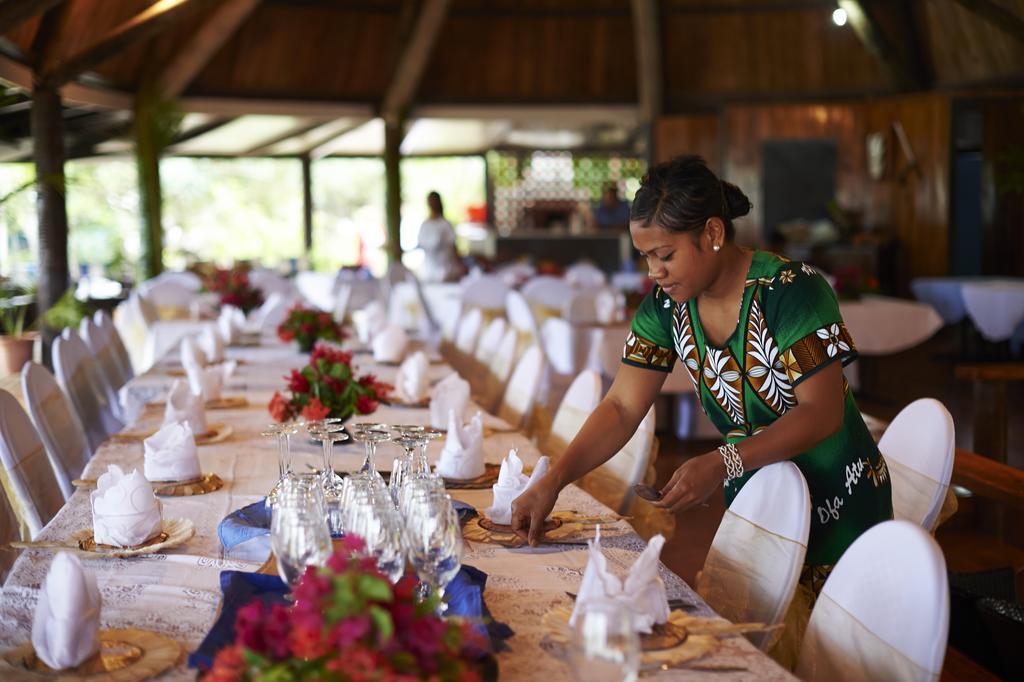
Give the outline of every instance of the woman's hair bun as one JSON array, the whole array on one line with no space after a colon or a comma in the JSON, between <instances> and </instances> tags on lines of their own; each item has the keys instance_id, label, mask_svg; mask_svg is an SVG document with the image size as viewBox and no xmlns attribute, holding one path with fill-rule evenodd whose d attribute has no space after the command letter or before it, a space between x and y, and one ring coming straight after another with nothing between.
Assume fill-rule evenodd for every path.
<instances>
[{"instance_id":1,"label":"woman's hair bun","mask_svg":"<svg viewBox=\"0 0 1024 682\"><path fill-rule=\"evenodd\" d=\"M736 185L726 181L722 181L723 187L723 191L730 219L738 218L747 215L753 207L748 197Z\"/></svg>"}]
</instances>

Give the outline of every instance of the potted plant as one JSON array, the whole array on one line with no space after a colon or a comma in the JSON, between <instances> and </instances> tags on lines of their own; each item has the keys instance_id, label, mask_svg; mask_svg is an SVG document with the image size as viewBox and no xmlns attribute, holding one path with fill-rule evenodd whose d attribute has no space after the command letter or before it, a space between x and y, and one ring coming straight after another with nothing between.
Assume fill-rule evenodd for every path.
<instances>
[{"instance_id":1,"label":"potted plant","mask_svg":"<svg viewBox=\"0 0 1024 682\"><path fill-rule=\"evenodd\" d=\"M26 361L31 360L34 342L38 336L38 332L28 331L26 323L29 311L34 302L34 297L30 289L8 282L0 283L0 376L19 372Z\"/></svg>"}]
</instances>

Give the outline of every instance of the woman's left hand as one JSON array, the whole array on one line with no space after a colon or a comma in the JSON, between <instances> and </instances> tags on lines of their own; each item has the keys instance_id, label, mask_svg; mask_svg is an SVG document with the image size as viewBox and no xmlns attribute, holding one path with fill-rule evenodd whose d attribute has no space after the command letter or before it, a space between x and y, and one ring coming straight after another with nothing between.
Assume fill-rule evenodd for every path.
<instances>
[{"instance_id":1,"label":"woman's left hand","mask_svg":"<svg viewBox=\"0 0 1024 682\"><path fill-rule=\"evenodd\" d=\"M664 508L674 513L704 502L717 490L721 488L726 474L724 462L718 450L692 458L676 469L671 479L661 490L662 498L652 504L658 507Z\"/></svg>"}]
</instances>

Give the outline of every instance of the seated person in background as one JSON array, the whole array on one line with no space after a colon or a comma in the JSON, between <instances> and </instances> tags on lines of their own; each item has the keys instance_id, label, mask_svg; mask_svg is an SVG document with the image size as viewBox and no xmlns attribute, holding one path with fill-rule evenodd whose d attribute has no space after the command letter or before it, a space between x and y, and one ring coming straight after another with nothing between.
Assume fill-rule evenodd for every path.
<instances>
[{"instance_id":1,"label":"seated person in background","mask_svg":"<svg viewBox=\"0 0 1024 682\"><path fill-rule=\"evenodd\" d=\"M608 229L627 228L629 224L630 212L629 204L618 196L618 188L616 183L612 182L606 185L600 202L593 213L597 229Z\"/></svg>"},{"instance_id":2,"label":"seated person in background","mask_svg":"<svg viewBox=\"0 0 1024 682\"><path fill-rule=\"evenodd\" d=\"M429 282L439 282L456 280L461 274L462 268L455 249L455 234L452 224L444 217L442 200L438 192L434 191L428 194L427 201L430 216L422 223L418 237L418 247L424 250L423 274L422 279Z\"/></svg>"}]
</instances>

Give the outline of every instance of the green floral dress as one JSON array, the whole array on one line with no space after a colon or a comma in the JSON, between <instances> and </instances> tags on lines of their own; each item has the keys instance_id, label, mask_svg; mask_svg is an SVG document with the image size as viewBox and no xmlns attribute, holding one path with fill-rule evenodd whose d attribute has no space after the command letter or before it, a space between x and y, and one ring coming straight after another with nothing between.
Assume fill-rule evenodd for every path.
<instances>
[{"instance_id":1,"label":"green floral dress","mask_svg":"<svg viewBox=\"0 0 1024 682\"><path fill-rule=\"evenodd\" d=\"M790 262L772 253L755 251L748 273L738 326L724 346L717 347L706 340L699 319L696 299L678 305L657 288L644 299L634 318L622 357L625 364L670 373L677 357L684 361L705 412L727 441L739 444L747 437L760 432L797 403L795 387L833 361L849 364L858 354L843 322L834 293L823 277L808 265ZM807 451L791 458L805 476L810 492L812 518L806 564L811 567L829 568L859 535L874 524L892 518L891 490L887 467L862 418L844 378L844 417L841 429ZM727 505L754 472L724 484Z\"/></svg>"}]
</instances>

